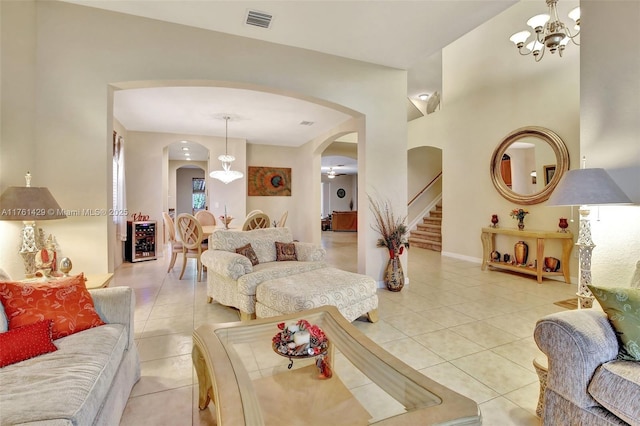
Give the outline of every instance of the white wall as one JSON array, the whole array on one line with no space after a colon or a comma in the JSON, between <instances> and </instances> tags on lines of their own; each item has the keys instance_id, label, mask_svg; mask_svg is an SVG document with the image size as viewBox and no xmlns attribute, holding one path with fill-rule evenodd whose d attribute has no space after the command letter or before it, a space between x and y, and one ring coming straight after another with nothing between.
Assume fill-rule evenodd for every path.
<instances>
[{"instance_id":1,"label":"white wall","mask_svg":"<svg viewBox=\"0 0 640 426\"><path fill-rule=\"evenodd\" d=\"M490 224L491 214L499 214L501 226L516 228L516 222L507 215L512 208L525 207L531 212L524 221L528 229L556 230L559 216L567 216L570 212L565 208L549 208L542 204L530 206L518 206L501 197L492 185L490 167L492 153L504 137L515 129L526 126L541 126L555 131L567 145L572 166L578 166L579 150L579 49L569 46L563 58L553 56L545 57L540 63L534 63L533 58L520 56L507 38L531 17L545 7L537 2L520 2L445 48L443 52L443 97L441 110L409 123L409 147L430 146L441 148L443 157L443 254L480 262L482 255L480 229ZM500 239L497 250L501 252L512 252L514 241ZM559 257L561 249L549 243L546 254ZM572 275L576 275L577 261L572 259ZM577 224L572 224L570 228L577 235ZM563 6L569 8L572 2L567 1Z\"/></svg>"},{"instance_id":2,"label":"white wall","mask_svg":"<svg viewBox=\"0 0 640 426\"><path fill-rule=\"evenodd\" d=\"M409 150L407 155L408 169L408 175L407 190L409 201L414 197L442 171L442 150L437 148L429 147L418 147ZM442 184L441 179L434 183L430 189L426 191L409 206L408 215L408 223L410 223L428 207L429 207L436 197L441 196Z\"/></svg>"},{"instance_id":3,"label":"white wall","mask_svg":"<svg viewBox=\"0 0 640 426\"><path fill-rule=\"evenodd\" d=\"M192 180L195 178L204 178L205 176L203 168L179 167L176 172L177 177L176 180L176 214L184 213L193 214L193 198L192 200L193 189Z\"/></svg>"},{"instance_id":4,"label":"white wall","mask_svg":"<svg viewBox=\"0 0 640 426\"><path fill-rule=\"evenodd\" d=\"M597 285L612 286L628 286L640 256L640 166L640 77L640 51L637 44L640 39L640 29L637 24L640 13L640 1L597 1L591 0L582 2L581 82L580 100L581 116L580 148L587 161L587 167L604 167L635 204L631 206L609 206L592 209L591 220L593 241L596 245L592 253L592 282Z\"/></svg>"},{"instance_id":5,"label":"white wall","mask_svg":"<svg viewBox=\"0 0 640 426\"><path fill-rule=\"evenodd\" d=\"M284 46L65 3L24 1L20 2L0 2L2 25L2 90L0 102L4 117L2 129L3 166L0 172L0 191L12 184L20 184L26 169L37 170L63 208L108 208L110 204L112 106L113 90L158 85L224 85L286 93L334 106L356 118L348 130L359 134L358 158L367 162L359 174L359 188L371 186L395 200L400 209L406 205L406 192L396 190L405 186L406 178L406 151L397 147L397 141L406 140L406 71L399 70ZM50 228L77 268L86 272L103 272L113 269L115 238L111 235L107 217L88 217L53 221ZM320 200L319 151L325 141L317 140L299 150L306 158L297 157L315 176L300 176L297 181L303 185L302 198L297 206L299 220L310 220L305 230L314 242L320 240L320 227L316 226ZM375 246L376 234L359 233L359 270L380 279L385 263L384 255ZM19 228L14 223L2 223L0 229L7 238L0 242L0 257L14 275L23 270L15 248ZM167 168L145 172L141 186L157 185L160 191L166 191ZM234 186L235 182L228 186L241 199L233 203L245 210L244 182ZM167 203L155 199L140 207L159 215ZM359 209L361 222L370 223L366 209ZM160 151L154 161L159 164L164 162L165 154ZM4 152L19 153L9 161L4 159ZM380 173L393 168L394 174ZM358 203L364 202L360 190Z\"/></svg>"},{"instance_id":6,"label":"white wall","mask_svg":"<svg viewBox=\"0 0 640 426\"><path fill-rule=\"evenodd\" d=\"M325 176L322 177L322 182L325 183L327 190L327 197L324 201L323 211L330 213L334 211L357 211L357 175L346 175L342 176L337 176L333 179L329 179ZM345 192L345 196L342 198L338 197L337 191L342 188ZM350 208L350 202L353 201L353 209Z\"/></svg>"}]
</instances>

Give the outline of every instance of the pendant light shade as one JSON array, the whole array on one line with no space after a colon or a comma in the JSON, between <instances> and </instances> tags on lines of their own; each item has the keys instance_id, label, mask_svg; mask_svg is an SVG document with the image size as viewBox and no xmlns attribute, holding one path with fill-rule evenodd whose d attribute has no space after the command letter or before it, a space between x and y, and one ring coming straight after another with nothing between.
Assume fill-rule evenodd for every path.
<instances>
[{"instance_id":1,"label":"pendant light shade","mask_svg":"<svg viewBox=\"0 0 640 426\"><path fill-rule=\"evenodd\" d=\"M210 172L210 177L219 180L225 184L227 184L243 177L243 173L236 171L231 170L231 163L236 160L234 156L228 154L228 122L230 118L229 116L224 116L225 124L225 154L218 157L222 164L222 170L217 170Z\"/></svg>"}]
</instances>

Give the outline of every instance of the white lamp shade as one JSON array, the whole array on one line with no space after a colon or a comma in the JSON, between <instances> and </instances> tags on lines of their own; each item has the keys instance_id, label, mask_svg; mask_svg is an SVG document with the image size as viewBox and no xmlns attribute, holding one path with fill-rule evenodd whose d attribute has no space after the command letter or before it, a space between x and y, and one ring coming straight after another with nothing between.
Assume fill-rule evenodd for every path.
<instances>
[{"instance_id":1,"label":"white lamp shade","mask_svg":"<svg viewBox=\"0 0 640 426\"><path fill-rule=\"evenodd\" d=\"M550 17L548 14L542 14L534 16L527 21L527 25L528 25L535 30L540 27L544 27L545 24L549 21Z\"/></svg>"},{"instance_id":2,"label":"white lamp shade","mask_svg":"<svg viewBox=\"0 0 640 426\"><path fill-rule=\"evenodd\" d=\"M568 38L570 37L565 37L560 41L559 45L562 46L566 46L568 43L570 39Z\"/></svg>"},{"instance_id":3,"label":"white lamp shade","mask_svg":"<svg viewBox=\"0 0 640 426\"><path fill-rule=\"evenodd\" d=\"M569 12L568 17L577 23L580 19L580 7L576 7Z\"/></svg>"},{"instance_id":4,"label":"white lamp shade","mask_svg":"<svg viewBox=\"0 0 640 426\"><path fill-rule=\"evenodd\" d=\"M589 169L582 169L570 170L565 173L554 190L547 203L550 206L570 206L612 204L629 204L631 201L628 196L624 193L605 170L600 168L591 168Z\"/></svg>"},{"instance_id":5,"label":"white lamp shade","mask_svg":"<svg viewBox=\"0 0 640 426\"><path fill-rule=\"evenodd\" d=\"M543 49L544 45L536 40L535 40L531 42L525 47L531 51L535 52L539 52Z\"/></svg>"},{"instance_id":6,"label":"white lamp shade","mask_svg":"<svg viewBox=\"0 0 640 426\"><path fill-rule=\"evenodd\" d=\"M210 172L210 177L219 180L225 184L231 183L233 181L239 179L243 177L243 173L238 171L228 170L219 170Z\"/></svg>"},{"instance_id":7,"label":"white lamp shade","mask_svg":"<svg viewBox=\"0 0 640 426\"><path fill-rule=\"evenodd\" d=\"M525 30L526 31L521 31L512 35L509 40L512 41L516 46L520 43L524 44L530 35L531 34L530 32Z\"/></svg>"}]
</instances>

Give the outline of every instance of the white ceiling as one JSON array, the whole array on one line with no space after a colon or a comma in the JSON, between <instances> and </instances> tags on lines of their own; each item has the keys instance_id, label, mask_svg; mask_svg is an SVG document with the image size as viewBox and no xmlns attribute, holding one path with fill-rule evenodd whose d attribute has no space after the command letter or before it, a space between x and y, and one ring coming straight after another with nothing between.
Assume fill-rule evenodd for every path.
<instances>
[{"instance_id":1,"label":"white ceiling","mask_svg":"<svg viewBox=\"0 0 640 426\"><path fill-rule=\"evenodd\" d=\"M407 96L412 100L422 93L441 92L441 48L514 4L517 0L449 0L321 1L317 0L263 1L176 0L170 1L127 0L67 0L67 2L216 31L297 47L407 70L408 74ZM224 136L224 121L215 119L225 113L238 118L229 125L229 137L245 138L248 142L295 146L305 142L346 119L345 115L310 103L274 95L234 89L161 88L118 92L114 104L114 115L129 130ZM248 9L265 12L274 16L269 30L244 24ZM300 121L313 121L313 126L300 126Z\"/></svg>"}]
</instances>

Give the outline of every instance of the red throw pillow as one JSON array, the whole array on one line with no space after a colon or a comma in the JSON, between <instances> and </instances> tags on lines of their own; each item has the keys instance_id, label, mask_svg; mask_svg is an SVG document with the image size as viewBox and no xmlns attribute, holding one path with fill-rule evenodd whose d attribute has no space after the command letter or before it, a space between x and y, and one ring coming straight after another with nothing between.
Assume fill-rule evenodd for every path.
<instances>
[{"instance_id":1,"label":"red throw pillow","mask_svg":"<svg viewBox=\"0 0 640 426\"><path fill-rule=\"evenodd\" d=\"M56 351L57 347L52 342L52 320L46 320L44 321L39 321L33 324L13 329L0 334L0 364L0 368L47 353Z\"/></svg>"},{"instance_id":2,"label":"red throw pillow","mask_svg":"<svg viewBox=\"0 0 640 426\"><path fill-rule=\"evenodd\" d=\"M22 326L48 319L53 320L52 334L54 340L93 327L105 324L97 313L91 296L86 288L83 273L73 277L42 283L28 283L10 282L0 283L0 300L4 306L10 330Z\"/></svg>"}]
</instances>

